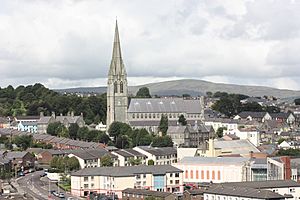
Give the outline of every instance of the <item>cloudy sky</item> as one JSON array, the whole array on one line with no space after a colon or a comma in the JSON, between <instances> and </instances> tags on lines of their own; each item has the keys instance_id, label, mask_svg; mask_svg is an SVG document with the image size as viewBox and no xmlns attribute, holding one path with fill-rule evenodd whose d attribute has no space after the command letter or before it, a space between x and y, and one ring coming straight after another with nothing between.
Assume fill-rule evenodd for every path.
<instances>
[{"instance_id":1,"label":"cloudy sky","mask_svg":"<svg viewBox=\"0 0 300 200\"><path fill-rule=\"evenodd\" d=\"M274 87L300 90L300 0L162 0L47 0L0 0L0 86L41 83L51 88L62 88L84 86L100 86L106 84L106 78L111 57L114 30L116 15L118 20L123 58L127 69L129 84L133 85L151 82L188 78L192 78L224 83L231 83L270 86Z\"/></svg>"}]
</instances>

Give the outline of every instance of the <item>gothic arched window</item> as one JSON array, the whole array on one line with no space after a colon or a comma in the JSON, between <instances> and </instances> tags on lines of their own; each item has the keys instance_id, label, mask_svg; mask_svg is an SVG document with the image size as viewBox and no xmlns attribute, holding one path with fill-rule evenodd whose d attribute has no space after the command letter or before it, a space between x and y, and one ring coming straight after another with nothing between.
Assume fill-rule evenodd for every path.
<instances>
[{"instance_id":1,"label":"gothic arched window","mask_svg":"<svg viewBox=\"0 0 300 200\"><path fill-rule=\"evenodd\" d=\"M114 82L114 93L118 93L118 89L117 82Z\"/></svg>"},{"instance_id":2,"label":"gothic arched window","mask_svg":"<svg viewBox=\"0 0 300 200\"><path fill-rule=\"evenodd\" d=\"M120 85L120 93L123 93L123 82L121 80Z\"/></svg>"}]
</instances>

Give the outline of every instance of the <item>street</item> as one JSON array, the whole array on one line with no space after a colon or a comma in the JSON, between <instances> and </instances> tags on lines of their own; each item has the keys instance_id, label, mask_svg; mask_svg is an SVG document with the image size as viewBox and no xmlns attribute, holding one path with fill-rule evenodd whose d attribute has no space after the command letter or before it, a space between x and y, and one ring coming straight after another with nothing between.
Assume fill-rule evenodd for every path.
<instances>
[{"instance_id":1,"label":"street","mask_svg":"<svg viewBox=\"0 0 300 200\"><path fill-rule=\"evenodd\" d=\"M27 174L23 177L18 178L17 181L19 185L19 186L23 191L23 193L25 193L30 196L31 196L35 199L39 200L52 199L61 199L57 197L56 197L51 194L51 198L47 197L49 196L49 191L54 190L58 192L63 192L67 198L72 196L69 195L55 184L54 182L50 182L48 178L46 177L42 177L41 179L40 175L44 173L43 171L39 171L31 173Z\"/></svg>"}]
</instances>

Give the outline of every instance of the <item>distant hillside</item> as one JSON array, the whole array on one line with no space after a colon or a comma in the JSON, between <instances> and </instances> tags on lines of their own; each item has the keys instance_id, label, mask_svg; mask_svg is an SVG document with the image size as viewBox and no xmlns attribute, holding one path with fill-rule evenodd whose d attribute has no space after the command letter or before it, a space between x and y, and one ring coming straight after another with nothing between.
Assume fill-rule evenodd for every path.
<instances>
[{"instance_id":1,"label":"distant hillside","mask_svg":"<svg viewBox=\"0 0 300 200\"><path fill-rule=\"evenodd\" d=\"M263 95L279 97L279 98L296 97L300 97L300 91L296 91L283 89L278 89L269 87L259 86L249 86L230 84L216 83L200 80L185 79L183 80L178 80L153 83L137 86L129 86L129 93L135 94L138 89L145 86L149 88L152 95L176 95L189 94L195 96L204 94L208 91L215 92L220 91L230 93L236 93L243 94L251 96L263 96ZM74 92L85 93L102 93L106 92L106 87L86 87L84 88L76 88L56 90L56 91L61 92L76 93Z\"/></svg>"}]
</instances>

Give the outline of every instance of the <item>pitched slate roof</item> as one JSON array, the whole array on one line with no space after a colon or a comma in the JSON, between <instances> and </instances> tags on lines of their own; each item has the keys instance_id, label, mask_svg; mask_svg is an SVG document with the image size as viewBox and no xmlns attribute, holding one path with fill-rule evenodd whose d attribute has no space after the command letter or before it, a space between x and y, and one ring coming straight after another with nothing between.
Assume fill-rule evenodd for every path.
<instances>
[{"instance_id":1,"label":"pitched slate roof","mask_svg":"<svg viewBox=\"0 0 300 200\"><path fill-rule=\"evenodd\" d=\"M135 157L133 156L142 157L147 157L147 156L135 150L131 149L119 149L121 150L113 151L116 153L124 157Z\"/></svg>"},{"instance_id":2,"label":"pitched slate roof","mask_svg":"<svg viewBox=\"0 0 300 200\"><path fill-rule=\"evenodd\" d=\"M238 116L240 116L242 118L248 118L246 117L250 116L254 118L263 118L266 114L268 112L255 112L245 111L238 114Z\"/></svg>"},{"instance_id":3,"label":"pitched slate roof","mask_svg":"<svg viewBox=\"0 0 300 200\"><path fill-rule=\"evenodd\" d=\"M249 198L266 199L284 199L284 196L283 196L279 194L268 190L265 190L250 188L245 187L229 186L221 184L219 185L217 185L209 187L208 189L204 191L204 193L221 195L232 196L245 197Z\"/></svg>"},{"instance_id":4,"label":"pitched slate roof","mask_svg":"<svg viewBox=\"0 0 300 200\"><path fill-rule=\"evenodd\" d=\"M29 152L23 151L9 151L11 152L7 152L6 157L6 158L12 160L10 159L18 158L22 158Z\"/></svg>"},{"instance_id":5,"label":"pitched slate roof","mask_svg":"<svg viewBox=\"0 0 300 200\"><path fill-rule=\"evenodd\" d=\"M177 149L173 147L155 147L143 146L139 146L137 147L153 155L158 156L163 156L177 154Z\"/></svg>"},{"instance_id":6,"label":"pitched slate roof","mask_svg":"<svg viewBox=\"0 0 300 200\"><path fill-rule=\"evenodd\" d=\"M138 195L148 196L159 197L163 198L167 197L174 194L172 194L172 193L156 191L154 191L143 189L136 189L128 188L124 190L123 189L122 193Z\"/></svg>"},{"instance_id":7,"label":"pitched slate roof","mask_svg":"<svg viewBox=\"0 0 300 200\"><path fill-rule=\"evenodd\" d=\"M50 120L52 117L53 116L43 116L45 117L41 117L37 123L40 124L48 124Z\"/></svg>"},{"instance_id":8,"label":"pitched slate roof","mask_svg":"<svg viewBox=\"0 0 300 200\"><path fill-rule=\"evenodd\" d=\"M294 115L291 113L285 113L282 112L278 113L270 113L271 117L274 118L280 118L287 119L290 115Z\"/></svg>"},{"instance_id":9,"label":"pitched slate roof","mask_svg":"<svg viewBox=\"0 0 300 200\"><path fill-rule=\"evenodd\" d=\"M156 174L156 175L160 174L171 173L181 172L183 171L179 169L170 165L140 165L136 166L131 166L111 167L103 167L85 168L75 172L70 175L75 176L106 176L119 177L134 176L137 174Z\"/></svg>"},{"instance_id":10,"label":"pitched slate roof","mask_svg":"<svg viewBox=\"0 0 300 200\"><path fill-rule=\"evenodd\" d=\"M114 158L118 158L116 156L111 154L111 153L104 149L87 149L85 150L74 150L70 151L70 154L72 154L84 160L91 159L97 159L103 157L103 156L108 155Z\"/></svg>"},{"instance_id":11,"label":"pitched slate roof","mask_svg":"<svg viewBox=\"0 0 300 200\"><path fill-rule=\"evenodd\" d=\"M128 109L128 113L137 113L135 112L142 113L201 113L201 106L200 101L199 99L195 100L186 100L182 98L132 98Z\"/></svg>"}]
</instances>

